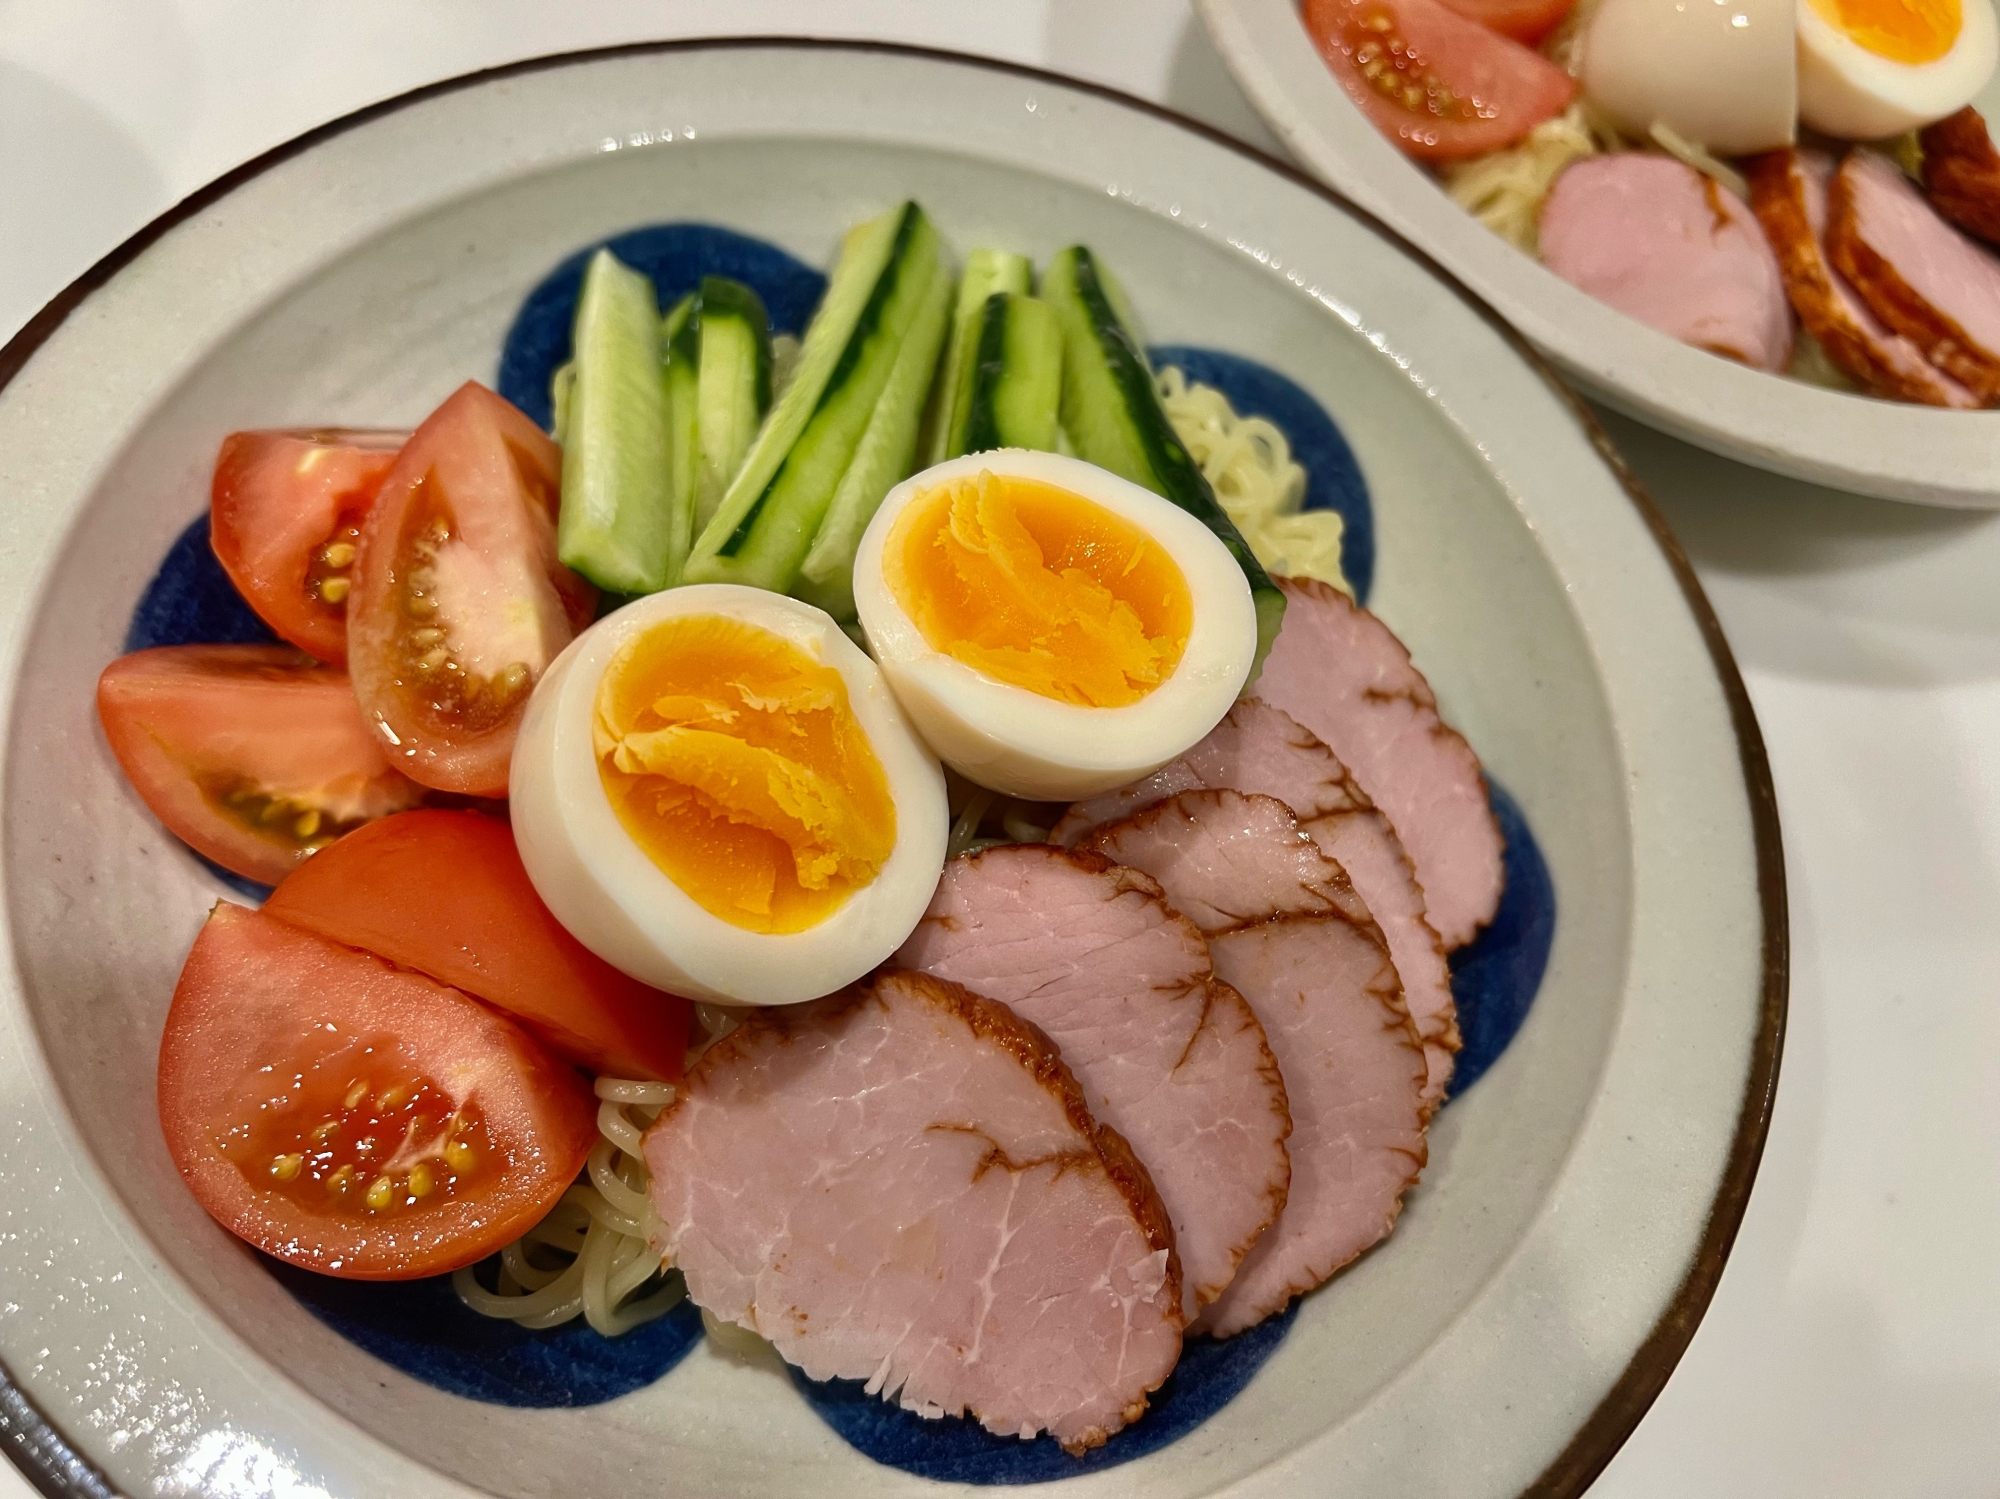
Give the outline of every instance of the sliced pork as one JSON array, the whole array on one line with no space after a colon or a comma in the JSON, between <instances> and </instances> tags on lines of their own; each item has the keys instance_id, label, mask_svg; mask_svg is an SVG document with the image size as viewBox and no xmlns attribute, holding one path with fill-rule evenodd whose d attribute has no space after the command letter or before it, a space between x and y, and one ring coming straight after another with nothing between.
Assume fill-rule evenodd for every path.
<instances>
[{"instance_id":1,"label":"sliced pork","mask_svg":"<svg viewBox=\"0 0 2000 1499\"><path fill-rule=\"evenodd\" d=\"M1448 951L1469 941L1497 910L1503 880L1501 833L1489 807L1477 757L1461 735L1440 720L1434 695L1403 646L1382 622L1338 590L1313 580L1281 579L1288 605L1283 627L1256 685L1259 697L1286 713L1328 746L1389 820L1415 868L1430 923Z\"/></svg>"},{"instance_id":2,"label":"sliced pork","mask_svg":"<svg viewBox=\"0 0 2000 1499\"><path fill-rule=\"evenodd\" d=\"M1882 322L1911 340L1931 362L1972 391L1985 404L2000 400L2000 262L1944 220L1894 164L1874 151L1850 150L1835 175L1829 193L1828 249L1831 260Z\"/></svg>"},{"instance_id":3,"label":"sliced pork","mask_svg":"<svg viewBox=\"0 0 2000 1499\"><path fill-rule=\"evenodd\" d=\"M1056 843L1073 846L1094 828L1187 789L1224 788L1273 797L1289 806L1322 851L1341 866L1385 936L1410 1014L1426 1050L1425 1105L1435 1108L1448 1085L1461 1041L1444 949L1426 917L1424 896L1409 858L1389 822L1327 746L1287 714L1257 698L1241 700L1207 737L1174 762L1133 785L1072 805L1050 837Z\"/></svg>"},{"instance_id":4,"label":"sliced pork","mask_svg":"<svg viewBox=\"0 0 2000 1499\"><path fill-rule=\"evenodd\" d=\"M1815 336L1835 365L1872 393L1913 402L1964 409L1982 404L1972 392L1931 364L1917 345L1881 322L1833 267L1826 253L1829 186L1836 167L1832 157L1820 151L1785 149L1753 157L1746 166L1755 211L1779 257L1788 294L1804 326Z\"/></svg>"},{"instance_id":5,"label":"sliced pork","mask_svg":"<svg viewBox=\"0 0 2000 1499\"><path fill-rule=\"evenodd\" d=\"M1206 926L1216 971L1248 1000L1263 1026L1284 1077L1293 1122L1290 1189L1284 1211L1243 1260L1233 1281L1196 1321L1196 1328L1226 1337L1263 1319L1330 1276L1393 1229L1403 1195L1425 1165L1425 1055L1403 1005L1387 950L1372 922L1354 915L1351 890L1300 882L1313 849L1275 800L1224 791L1184 792L1093 834L1090 842L1144 866L1164 886L1169 902ZM1250 891L1264 892L1283 914L1254 919Z\"/></svg>"},{"instance_id":6,"label":"sliced pork","mask_svg":"<svg viewBox=\"0 0 2000 1499\"><path fill-rule=\"evenodd\" d=\"M1174 1228L1188 1318L1222 1292L1249 1248L1279 1215L1290 1179L1285 1140L1291 1129L1283 1082L1258 1020L1240 994L1213 979L1207 943L1189 920L1169 909L1152 877L1097 856L1042 845L1011 845L949 861L927 916L894 960L997 999L1050 1034L1079 1083L1094 1117L1120 1132L1147 1167Z\"/></svg>"},{"instance_id":7,"label":"sliced pork","mask_svg":"<svg viewBox=\"0 0 2000 1499\"><path fill-rule=\"evenodd\" d=\"M1317 847L1288 806L1274 798L1224 788L1186 791L1093 831L1081 846L1154 877L1176 908L1207 937L1279 915L1333 913L1379 937L1375 922L1344 871Z\"/></svg>"},{"instance_id":8,"label":"sliced pork","mask_svg":"<svg viewBox=\"0 0 2000 1499\"><path fill-rule=\"evenodd\" d=\"M1920 132L1923 184L1932 203L1942 215L1964 230L1990 242L2000 243L2000 152L1995 148L1985 119L1970 105Z\"/></svg>"},{"instance_id":9,"label":"sliced pork","mask_svg":"<svg viewBox=\"0 0 2000 1499\"><path fill-rule=\"evenodd\" d=\"M1210 941L1217 972L1250 999L1266 1029L1293 1101L1292 1184L1285 1212L1245 1259L1227 1290L1200 1315L1195 1328L1224 1338L1253 1325L1319 1284L1392 1231L1406 1190L1415 1183L1428 1158L1420 1097L1425 1071L1423 1052L1395 1001L1394 973L1380 944L1336 914L1288 916L1219 934Z\"/></svg>"},{"instance_id":10,"label":"sliced pork","mask_svg":"<svg viewBox=\"0 0 2000 1499\"><path fill-rule=\"evenodd\" d=\"M1556 178L1538 222L1541 259L1551 270L1597 299L1674 338L1767 371L1782 371L1790 359L1791 320L1778 263L1749 209L1713 180L1673 157L1647 152L1618 152L1581 159Z\"/></svg>"},{"instance_id":11,"label":"sliced pork","mask_svg":"<svg viewBox=\"0 0 2000 1499\"><path fill-rule=\"evenodd\" d=\"M1182 1326L1179 1277L1168 1219L1146 1174L1116 1132L1096 1122L1050 1039L1002 1005L925 974L891 973L862 988L803 1005L757 1012L706 1051L644 1141L665 1255L685 1273L691 1298L719 1318L755 1330L810 1377L866 1379L869 1390L926 1416L966 1412L1000 1435L1053 1434L1069 1451L1085 1451L1137 1418L1178 1358Z\"/></svg>"}]
</instances>

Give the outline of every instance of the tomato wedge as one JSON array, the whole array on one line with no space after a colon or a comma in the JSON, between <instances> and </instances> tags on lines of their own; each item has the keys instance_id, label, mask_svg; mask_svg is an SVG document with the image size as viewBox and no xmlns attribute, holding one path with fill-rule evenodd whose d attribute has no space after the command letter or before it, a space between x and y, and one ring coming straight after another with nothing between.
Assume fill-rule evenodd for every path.
<instances>
[{"instance_id":1,"label":"tomato wedge","mask_svg":"<svg viewBox=\"0 0 2000 1499\"><path fill-rule=\"evenodd\" d=\"M574 1071L552 1058L520 1027L455 990L256 912L225 903L216 906L184 964L162 1038L158 1092L162 1127L172 1158L199 1202L221 1225L267 1253L317 1272L355 1279L405 1279L444 1273L475 1262L519 1237L551 1208L581 1169L597 1136L595 1095Z\"/></svg>"},{"instance_id":2,"label":"tomato wedge","mask_svg":"<svg viewBox=\"0 0 2000 1499\"><path fill-rule=\"evenodd\" d=\"M1434 0L1305 0L1302 13L1308 32L1339 83L1376 126L1408 154L1423 160L1451 160L1484 154L1515 143L1539 123L1563 111L1575 96L1577 85L1569 75L1542 55L1470 20Z\"/></svg>"},{"instance_id":3,"label":"tomato wedge","mask_svg":"<svg viewBox=\"0 0 2000 1499\"><path fill-rule=\"evenodd\" d=\"M361 526L407 434L348 431L249 431L230 434L221 444L212 487L210 540L216 556L243 597L279 636L322 660L343 665L346 658L346 605Z\"/></svg>"},{"instance_id":4,"label":"tomato wedge","mask_svg":"<svg viewBox=\"0 0 2000 1499\"><path fill-rule=\"evenodd\" d=\"M359 713L347 675L280 645L198 645L153 648L121 657L103 671L97 689L98 713L111 747L134 788L167 828L210 860L252 880L274 885L314 852L371 819L419 805L424 791L391 767L381 741Z\"/></svg>"},{"instance_id":5,"label":"tomato wedge","mask_svg":"<svg viewBox=\"0 0 2000 1499\"><path fill-rule=\"evenodd\" d=\"M509 402L469 381L424 422L401 451L360 534L348 615L349 662L361 707L392 744L397 765L411 778L440 790L486 796L505 795L512 742L531 688L557 654L594 615L596 591L557 561L555 537L561 462L556 444Z\"/></svg>"},{"instance_id":6,"label":"tomato wedge","mask_svg":"<svg viewBox=\"0 0 2000 1499\"><path fill-rule=\"evenodd\" d=\"M289 875L268 900L264 912L452 985L509 1013L558 1055L612 1077L675 1080L683 1073L691 1008L686 1000L640 984L591 953L557 922L532 888L506 823L471 811L422 810L386 818L354 833Z\"/></svg>"},{"instance_id":7,"label":"tomato wedge","mask_svg":"<svg viewBox=\"0 0 2000 1499\"><path fill-rule=\"evenodd\" d=\"M1572 11L1577 0L1443 0L1449 9L1468 19L1530 47L1536 46L1554 30Z\"/></svg>"}]
</instances>

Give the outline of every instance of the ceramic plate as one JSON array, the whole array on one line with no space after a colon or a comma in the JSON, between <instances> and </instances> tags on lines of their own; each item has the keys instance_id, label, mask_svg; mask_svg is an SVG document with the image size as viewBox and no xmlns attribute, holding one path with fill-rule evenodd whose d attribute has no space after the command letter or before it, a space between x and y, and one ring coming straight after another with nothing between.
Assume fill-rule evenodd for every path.
<instances>
[{"instance_id":1,"label":"ceramic plate","mask_svg":"<svg viewBox=\"0 0 2000 1499\"><path fill-rule=\"evenodd\" d=\"M1600 1468L1661 1386L1713 1290L1762 1146L1783 1018L1785 929L1780 854L1764 758L1740 682L1685 562L1569 396L1481 306L1362 215L1279 166L1153 109L1041 74L875 47L701 43L554 59L429 89L316 132L217 183L96 268L0 354L0 629L5 629L4 978L0 1026L0 1418L51 1492L286 1496L918 1494L948 1483L1059 1483L1071 1494L1574 1493ZM1311 472L1310 503L1344 510L1355 583L1404 639L1486 764L1509 840L1507 905L1455 968L1469 1039L1456 1092L1432 1128L1430 1164L1393 1237L1284 1317L1227 1344L1195 1342L1149 1416L1085 1460L888 1409L849 1386L813 1386L704 1337L691 1311L614 1342L577 1329L537 1336L469 1317L437 1282L364 1287L281 1271L214 1227L175 1177L154 1118L154 1051L179 962L224 881L165 834L119 777L91 711L95 676L127 644L254 634L256 625L217 582L198 528L218 437L241 426L412 424L464 378L485 378L534 408L563 345L579 250L611 238L671 291L704 268L730 268L764 287L779 325L803 321L843 228L914 195L957 248L1008 244L1039 258L1081 239L1120 274L1157 351L1289 427Z\"/></svg>"},{"instance_id":2,"label":"ceramic plate","mask_svg":"<svg viewBox=\"0 0 2000 1499\"><path fill-rule=\"evenodd\" d=\"M1490 232L1446 197L1433 178L1388 142L1348 99L1308 40L1294 0L1196 0L1198 11L1230 70L1274 132L1309 169L1407 237L1497 310L1590 392L1635 418L1728 457L1800 478L1879 497L1976 508L2000 507L2000 411L1954 412L1868 398L1768 375L1685 345L1597 302ZM2000 78L1976 102L1988 117L2000 117Z\"/></svg>"}]
</instances>

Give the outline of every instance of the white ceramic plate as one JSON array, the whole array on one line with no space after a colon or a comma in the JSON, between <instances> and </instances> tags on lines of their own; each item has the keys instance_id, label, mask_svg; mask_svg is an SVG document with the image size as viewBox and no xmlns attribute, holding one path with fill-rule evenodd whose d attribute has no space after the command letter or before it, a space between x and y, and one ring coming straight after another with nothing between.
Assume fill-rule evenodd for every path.
<instances>
[{"instance_id":1,"label":"white ceramic plate","mask_svg":"<svg viewBox=\"0 0 2000 1499\"><path fill-rule=\"evenodd\" d=\"M1387 141L1349 100L1313 47L1300 21L1296 0L1195 0L1203 22L1230 70L1274 132L1307 168L1399 231L1491 305L1591 393L1642 421L1728 457L1800 478L1880 497L1965 507L2000 508L2000 411L1957 412L1871 399L1762 373L1678 342L1594 300L1490 232L1451 201L1431 177ZM1977 101L1989 117L2000 118L2000 79Z\"/></svg>"},{"instance_id":2,"label":"white ceramic plate","mask_svg":"<svg viewBox=\"0 0 2000 1499\"><path fill-rule=\"evenodd\" d=\"M746 230L823 266L846 224L914 194L958 247L1006 243L1042 256L1080 238L1118 270L1156 338L1253 354L1338 415L1375 497L1375 604L1534 827L1556 891L1554 942L1539 997L1510 1049L1435 1125L1430 1166L1393 1239L1311 1298L1250 1385L1190 1435L1135 1462L1064 1480L1075 1494L1574 1494L1598 1471L1662 1385L1713 1291L1760 1153L1783 1025L1785 928L1781 857L1760 740L1725 646L1685 563L1577 406L1494 318L1357 213L1282 168L1156 110L1045 76L934 55L800 43L670 46L552 60L425 90L285 146L189 201L93 271L0 353L0 615L8 712L1 854L7 954L0 1009L0 1419L54 1493L342 1496L912 1494L939 1487L847 1447L779 1374L704 1344L660 1381L602 1405L519 1410L448 1395L337 1337L193 1204L170 1166L155 1120L152 1066L179 960L221 885L158 827L120 778L93 720L91 688L170 541L205 505L207 467L226 429L303 423L410 424L465 377L489 378L522 295L571 250L636 224L697 218Z\"/></svg>"}]
</instances>

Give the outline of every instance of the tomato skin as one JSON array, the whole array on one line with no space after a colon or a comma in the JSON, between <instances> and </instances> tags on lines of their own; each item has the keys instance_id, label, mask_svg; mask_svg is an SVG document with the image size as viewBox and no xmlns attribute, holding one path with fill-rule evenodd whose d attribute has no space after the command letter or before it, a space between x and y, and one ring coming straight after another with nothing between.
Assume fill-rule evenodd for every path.
<instances>
[{"instance_id":1,"label":"tomato skin","mask_svg":"<svg viewBox=\"0 0 2000 1499\"><path fill-rule=\"evenodd\" d=\"M562 927L534 892L506 823L474 812L422 809L383 819L351 834L296 870L274 891L263 911L346 945L360 948L467 992L510 1014L555 1053L606 1076L673 1081L683 1073L692 1007L685 999L647 987L604 962Z\"/></svg>"},{"instance_id":2,"label":"tomato skin","mask_svg":"<svg viewBox=\"0 0 2000 1499\"><path fill-rule=\"evenodd\" d=\"M252 880L274 885L315 851L361 821L414 807L425 793L390 766L383 743L361 717L345 673L275 644L154 647L116 659L99 678L96 707L110 746L135 790L170 831L212 861ZM317 814L307 835L297 832L308 813Z\"/></svg>"},{"instance_id":3,"label":"tomato skin","mask_svg":"<svg viewBox=\"0 0 2000 1499\"><path fill-rule=\"evenodd\" d=\"M1536 47L1567 17L1574 7L1576 0L1443 0L1450 10L1489 29L1529 47Z\"/></svg>"},{"instance_id":4,"label":"tomato skin","mask_svg":"<svg viewBox=\"0 0 2000 1499\"><path fill-rule=\"evenodd\" d=\"M176 1166L200 1203L221 1225L267 1253L317 1272L363 1280L419 1278L470 1265L520 1236L554 1205L582 1167L596 1138L596 1100L588 1085L509 1020L451 989L252 910L223 903L215 908L184 964L162 1037L158 1093L162 1128ZM422 1201L373 1213L354 1190L337 1203L329 1189L309 1180L275 1181L276 1155L323 1118L338 1119L340 1094L356 1071L371 1089L422 1077L438 1098L478 1116L481 1149L463 1175L429 1191ZM336 1129L332 1148L354 1151L352 1137L368 1129L374 1104L364 1100L342 1142ZM442 1155L425 1157L426 1169L447 1176ZM376 1141L378 1160L394 1147Z\"/></svg>"},{"instance_id":5,"label":"tomato skin","mask_svg":"<svg viewBox=\"0 0 2000 1499\"><path fill-rule=\"evenodd\" d=\"M367 717L383 729L404 774L438 790L481 796L504 796L515 731L533 684L559 652L594 616L596 590L559 564L555 541L561 450L519 410L477 382L468 382L425 420L402 449L360 534L348 615L349 658L357 695Z\"/></svg>"},{"instance_id":6,"label":"tomato skin","mask_svg":"<svg viewBox=\"0 0 2000 1499\"><path fill-rule=\"evenodd\" d=\"M1448 9L1440 0L1306 0L1301 13L1309 34L1340 85L1378 128L1410 156L1426 161L1447 161L1485 154L1512 144L1567 107L1576 94L1577 83L1560 68L1536 52Z\"/></svg>"},{"instance_id":7,"label":"tomato skin","mask_svg":"<svg viewBox=\"0 0 2000 1499\"><path fill-rule=\"evenodd\" d=\"M353 544L404 439L404 433L301 431L240 431L225 437L218 455L211 496L211 544L218 560L247 602L278 635L321 660L341 666L346 661L346 605ZM346 545L344 564L329 548Z\"/></svg>"}]
</instances>

